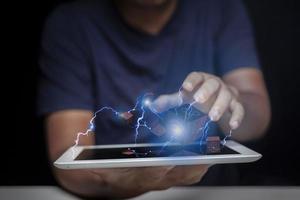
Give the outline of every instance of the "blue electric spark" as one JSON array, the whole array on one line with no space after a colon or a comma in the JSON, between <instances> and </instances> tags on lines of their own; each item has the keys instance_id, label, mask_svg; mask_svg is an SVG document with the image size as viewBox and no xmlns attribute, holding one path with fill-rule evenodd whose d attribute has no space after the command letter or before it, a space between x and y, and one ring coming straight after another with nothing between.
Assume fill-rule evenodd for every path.
<instances>
[{"instance_id":1,"label":"blue electric spark","mask_svg":"<svg viewBox=\"0 0 300 200\"><path fill-rule=\"evenodd\" d=\"M155 115L158 119L164 123L166 133L171 135L169 140L165 142L161 149L161 151L171 143L175 141L180 141L180 139L186 137L191 131L188 126L191 119L199 118L198 114L194 112L193 105L197 102L188 103L190 104L183 105L183 100L180 87L178 94L179 103L176 107L171 109L175 114L173 117L171 114L171 119L162 114L158 113L151 109L151 105L152 101L151 97L154 94L148 93L137 98L135 106L126 113L130 113L134 112L138 115L134 124L135 134L135 145L140 134L139 131L140 127L144 127L154 134L152 127L148 125L149 121L145 117L146 112L150 112ZM94 122L96 117L104 111L107 110L111 111L115 116L122 118L122 114L113 108L105 106L95 112L92 118L89 122L88 129L84 132L78 132L75 140L75 144L73 146L73 159L75 154L74 147L78 145L81 136L85 136L92 132L94 132L96 127ZM209 126L212 121L207 117L208 120L201 127L196 130L197 133L201 134L199 145L202 146L205 142L208 135ZM225 146L227 138L231 137L232 131L231 129L229 133L222 141L222 145ZM137 157L140 153L134 151ZM149 152L142 154L148 154Z\"/></svg>"}]
</instances>

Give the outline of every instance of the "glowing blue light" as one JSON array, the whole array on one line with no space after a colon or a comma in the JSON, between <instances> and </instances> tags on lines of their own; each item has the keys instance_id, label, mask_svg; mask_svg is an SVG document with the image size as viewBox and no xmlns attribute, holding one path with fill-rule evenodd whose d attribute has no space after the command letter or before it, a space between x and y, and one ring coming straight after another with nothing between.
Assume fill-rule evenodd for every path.
<instances>
[{"instance_id":1,"label":"glowing blue light","mask_svg":"<svg viewBox=\"0 0 300 200\"><path fill-rule=\"evenodd\" d=\"M152 99L149 95L150 94L146 94L141 97L143 98L138 98L135 105L132 109L126 112L132 112L138 110L142 111L139 113L135 122L135 144L139 136L139 128L144 127L151 131L151 127L147 125L148 120L144 119L146 112L151 112L155 115L162 120L168 120L165 125L167 133L171 135L171 139L165 142L162 149L168 145L175 140L184 140L184 138L188 137L188 133L190 132L190 125L187 119L189 119L192 112L192 107L196 102L191 102L183 115L185 119L181 119L177 112L177 106L175 109L176 113L176 117L169 120L161 117L158 113L151 109ZM121 117L122 113L118 111L111 107L107 107L105 106L100 109L94 113L94 115L90 121L88 128L85 132L81 132L77 133L77 137L73 146L74 147L78 145L79 143L80 136L86 136L91 132L95 132L95 126L94 121L98 114L100 114L104 111L110 111L117 116ZM205 140L208 134L209 125L211 121L210 120L205 123L205 125L198 130L201 131L202 135L200 141L200 147ZM231 137L232 130L229 135L225 137L223 141L224 146L227 138ZM182 100L182 95L180 89L178 93L180 99ZM73 147L73 158L74 158L74 149ZM136 151L135 153L137 156L138 154Z\"/></svg>"},{"instance_id":2,"label":"glowing blue light","mask_svg":"<svg viewBox=\"0 0 300 200\"><path fill-rule=\"evenodd\" d=\"M183 127L178 124L176 124L172 126L172 131L174 135L181 135L182 134L184 129L183 128Z\"/></svg>"},{"instance_id":3,"label":"glowing blue light","mask_svg":"<svg viewBox=\"0 0 300 200\"><path fill-rule=\"evenodd\" d=\"M95 131L95 127L94 124L90 124L89 128L91 131Z\"/></svg>"},{"instance_id":4,"label":"glowing blue light","mask_svg":"<svg viewBox=\"0 0 300 200\"><path fill-rule=\"evenodd\" d=\"M152 102L151 101L149 98L147 98L143 100L143 106L148 107L150 106Z\"/></svg>"},{"instance_id":5,"label":"glowing blue light","mask_svg":"<svg viewBox=\"0 0 300 200\"><path fill-rule=\"evenodd\" d=\"M185 134L186 132L185 124L179 120L173 119L174 120L170 120L167 125L167 130L171 135L175 137L179 137Z\"/></svg>"}]
</instances>

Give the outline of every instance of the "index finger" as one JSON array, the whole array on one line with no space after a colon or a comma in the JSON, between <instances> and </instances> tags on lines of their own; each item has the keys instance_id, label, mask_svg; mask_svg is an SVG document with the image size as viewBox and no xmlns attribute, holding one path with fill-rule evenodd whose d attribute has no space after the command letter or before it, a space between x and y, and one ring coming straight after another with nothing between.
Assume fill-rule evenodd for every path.
<instances>
[{"instance_id":1,"label":"index finger","mask_svg":"<svg viewBox=\"0 0 300 200\"><path fill-rule=\"evenodd\" d=\"M198 85L202 82L204 81L204 77L202 73L198 72L191 72L186 78L183 83L182 86L183 89L189 92L192 92L195 88Z\"/></svg>"},{"instance_id":2,"label":"index finger","mask_svg":"<svg viewBox=\"0 0 300 200\"><path fill-rule=\"evenodd\" d=\"M154 112L163 112L169 109L176 107L181 106L183 102L182 98L179 93L173 93L175 94L162 95L160 96L151 103L151 105L150 109Z\"/></svg>"}]
</instances>

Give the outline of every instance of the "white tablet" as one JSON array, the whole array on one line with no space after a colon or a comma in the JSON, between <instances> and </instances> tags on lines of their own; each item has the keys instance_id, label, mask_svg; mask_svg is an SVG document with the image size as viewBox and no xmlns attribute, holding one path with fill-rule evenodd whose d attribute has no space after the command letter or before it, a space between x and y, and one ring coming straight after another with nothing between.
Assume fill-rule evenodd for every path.
<instances>
[{"instance_id":1,"label":"white tablet","mask_svg":"<svg viewBox=\"0 0 300 200\"><path fill-rule=\"evenodd\" d=\"M109 168L132 167L161 166L176 165L186 165L209 164L240 163L253 162L261 158L262 155L234 141L226 141L228 142L217 151L208 154L206 149L202 148L197 144L182 145L174 143L166 145L167 144L133 144L111 145L83 146L79 146L69 149L58 159L53 163L56 167L64 169L75 169L98 168Z\"/></svg>"}]
</instances>

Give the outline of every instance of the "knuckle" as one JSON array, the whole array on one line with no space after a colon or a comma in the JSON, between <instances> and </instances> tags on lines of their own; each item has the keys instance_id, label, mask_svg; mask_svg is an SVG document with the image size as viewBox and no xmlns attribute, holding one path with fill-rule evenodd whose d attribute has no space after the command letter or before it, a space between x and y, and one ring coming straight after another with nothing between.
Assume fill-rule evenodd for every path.
<instances>
[{"instance_id":1,"label":"knuckle","mask_svg":"<svg viewBox=\"0 0 300 200\"><path fill-rule=\"evenodd\" d=\"M211 84L219 84L218 80L214 77L210 77L207 79L207 83L208 82Z\"/></svg>"},{"instance_id":2,"label":"knuckle","mask_svg":"<svg viewBox=\"0 0 300 200\"><path fill-rule=\"evenodd\" d=\"M214 87L212 87L214 86L209 83L211 82L206 81L200 89L200 90L202 93L206 93L206 94L213 90Z\"/></svg>"},{"instance_id":3,"label":"knuckle","mask_svg":"<svg viewBox=\"0 0 300 200\"><path fill-rule=\"evenodd\" d=\"M222 84L223 82L221 78L216 76L212 76L211 79L212 79L218 83L218 84Z\"/></svg>"},{"instance_id":4,"label":"knuckle","mask_svg":"<svg viewBox=\"0 0 300 200\"><path fill-rule=\"evenodd\" d=\"M210 88L214 90L215 89L216 89L220 86L220 82L215 78L211 78L207 80L207 84Z\"/></svg>"},{"instance_id":5,"label":"knuckle","mask_svg":"<svg viewBox=\"0 0 300 200\"><path fill-rule=\"evenodd\" d=\"M231 92L225 88L223 91L224 98L227 100L231 101L233 97L232 96Z\"/></svg>"},{"instance_id":6,"label":"knuckle","mask_svg":"<svg viewBox=\"0 0 300 200\"><path fill-rule=\"evenodd\" d=\"M167 95L165 94L161 95L160 95L158 99L162 101L165 101L167 99Z\"/></svg>"},{"instance_id":7,"label":"knuckle","mask_svg":"<svg viewBox=\"0 0 300 200\"><path fill-rule=\"evenodd\" d=\"M199 72L194 71L190 73L189 73L188 77L197 77L199 74Z\"/></svg>"}]
</instances>

